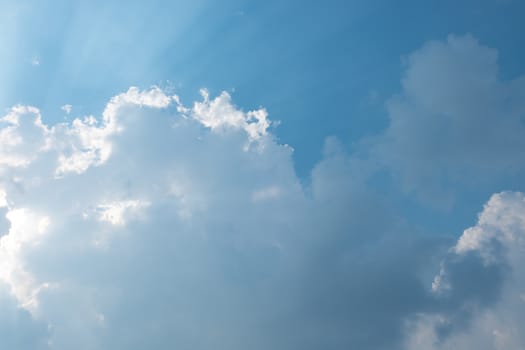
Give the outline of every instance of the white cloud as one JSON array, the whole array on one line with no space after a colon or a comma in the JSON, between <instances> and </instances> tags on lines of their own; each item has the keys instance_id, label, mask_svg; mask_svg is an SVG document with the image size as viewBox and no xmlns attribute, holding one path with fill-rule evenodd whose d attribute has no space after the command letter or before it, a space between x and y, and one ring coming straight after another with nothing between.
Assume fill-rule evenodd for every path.
<instances>
[{"instance_id":1,"label":"white cloud","mask_svg":"<svg viewBox=\"0 0 525 350\"><path fill-rule=\"evenodd\" d=\"M33 317L19 324L34 341L17 348L32 349L44 339L43 349L134 349L172 347L199 349L287 349L291 348L438 349L457 344L464 348L496 349L518 347L524 343L517 329L525 286L517 268L523 262L523 194L509 192L494 195L486 205L477 225L465 231L453 248L443 254L450 242L442 237L421 236L366 182L378 162L392 170L409 191L431 191L442 186L441 180L460 183L468 171L493 179L515 164L522 142L519 120L521 82L501 83L496 79L495 51L482 47L471 38L451 38L445 43L431 43L410 57L403 93L388 104L393 124L371 149L372 159L349 157L335 137L327 139L322 159L312 170L310 183L303 185L294 172L291 148L276 141L265 109L245 112L235 106L225 91L214 98L202 90L202 100L185 107L180 100L156 87L143 91L133 87L109 100L100 118L89 116L49 126L43 124L38 108L16 105L0 121L0 210L7 215L7 228L0 239L0 294L7 290L0 306ZM495 113L502 105L501 93L512 102L500 125ZM479 118L501 127L480 127L479 134L470 133ZM446 140L432 139L436 125L444 127ZM482 114L471 111L476 100L483 99ZM13 322L2 314L0 320L14 329ZM436 64L447 69L439 74L431 70ZM475 152L484 152L488 162L482 162Z\"/></svg>"},{"instance_id":2,"label":"white cloud","mask_svg":"<svg viewBox=\"0 0 525 350\"><path fill-rule=\"evenodd\" d=\"M127 92L112 98L106 107L100 120L91 116L48 127L42 124L38 110L31 107L15 107L3 120L2 139L3 161L0 182L3 203L8 204L9 231L1 238L0 263L0 279L9 289L20 307L29 311L37 321L49 325L49 342L53 348L65 349L82 344L87 349L143 347L134 338L140 335L150 343L160 333L167 344L184 342L191 347L216 345L220 333L225 346L243 333L259 337L253 323L262 321L244 314L242 305L250 299L252 282L275 279L282 246L292 252L280 222L291 224L296 219L284 210L305 200L293 170L290 148L276 144L266 132L261 112L242 112L236 109L223 94L215 99L206 98L191 108L178 106L187 117L169 108L177 101L157 88L144 91L132 88ZM279 202L269 207L264 205L253 206L252 200L278 198ZM213 308L222 304L225 308L210 316L203 305ZM265 144L264 148L246 148L247 143ZM202 336L193 325L198 324L206 328ZM242 283L235 282L238 268ZM161 305L174 310L166 314ZM258 218L263 218L267 221L260 227ZM117 337L123 327L129 330Z\"/></svg>"},{"instance_id":3,"label":"white cloud","mask_svg":"<svg viewBox=\"0 0 525 350\"><path fill-rule=\"evenodd\" d=\"M49 130L42 122L38 109L32 107L22 106L14 106L4 117L0 118L0 124L2 128L0 131L0 143L2 146L0 149L0 174L5 167L22 167L26 166L37 157L38 153L43 152L49 147Z\"/></svg>"},{"instance_id":4,"label":"white cloud","mask_svg":"<svg viewBox=\"0 0 525 350\"><path fill-rule=\"evenodd\" d=\"M232 128L245 130L251 140L256 140L267 134L267 130L270 125L267 112L263 109L247 112L243 112L237 109L232 104L230 94L223 92L211 102L209 98L209 94L207 90L200 90L204 101L195 103L192 112L192 116L206 126L215 130L228 127Z\"/></svg>"},{"instance_id":5,"label":"white cloud","mask_svg":"<svg viewBox=\"0 0 525 350\"><path fill-rule=\"evenodd\" d=\"M444 308L433 313L421 315L409 331L407 349L431 350L458 348L467 349L485 349L489 350L521 349L525 344L525 338L520 330L521 326L525 321L525 304L521 297L525 287L525 277L522 272L522 267L525 262L525 197L523 193L506 192L493 195L484 208L476 225L466 230L453 248L449 260L456 260L474 254L483 259L477 263L481 268L465 270L461 263L447 263L435 281L439 285L446 284L446 288L432 288L446 294L440 298L450 298L453 309L448 311ZM495 288L497 292L497 299L483 299L482 295ZM497 269L504 271L504 280L488 278ZM440 330L449 328L450 332L444 336ZM468 314L468 321L462 320L461 314ZM464 273L456 276L458 270ZM471 274L463 274L468 271L475 272ZM466 292L469 288L473 288L470 292Z\"/></svg>"},{"instance_id":6,"label":"white cloud","mask_svg":"<svg viewBox=\"0 0 525 350\"><path fill-rule=\"evenodd\" d=\"M406 191L417 194L421 199L443 207L450 206L454 198L455 187L472 187L489 184L511 178L521 178L525 172L525 159L522 155L525 148L525 125L522 117L525 111L525 76L508 81L500 79L497 50L484 46L471 36L461 36L449 36L446 41L430 41L405 59L406 69L402 82L402 91L387 102L390 124L384 134L373 140L372 150L373 158L389 168L398 182Z\"/></svg>"},{"instance_id":7,"label":"white cloud","mask_svg":"<svg viewBox=\"0 0 525 350\"><path fill-rule=\"evenodd\" d=\"M525 199L523 195L519 193L502 193L493 196L486 205L484 210L479 217L478 225L465 231L459 240L454 250L459 254L465 253L472 250L479 250L486 260L490 260L494 258L491 251L487 246L491 246L496 241L508 248L517 249L518 251L525 250Z\"/></svg>"},{"instance_id":8,"label":"white cloud","mask_svg":"<svg viewBox=\"0 0 525 350\"><path fill-rule=\"evenodd\" d=\"M9 285L13 294L19 302L21 306L34 313L38 305L37 295L40 291L49 285L45 282L39 283L35 282L31 272L26 270L21 255L24 250L29 246L33 246L38 245L47 230L50 223L49 217L36 214L24 208L9 210L6 215L11 224L8 234L0 237L0 279Z\"/></svg>"},{"instance_id":9,"label":"white cloud","mask_svg":"<svg viewBox=\"0 0 525 350\"><path fill-rule=\"evenodd\" d=\"M142 209L150 205L148 202L143 202L139 200L127 200L123 201L116 201L108 203L103 203L97 206L96 210L99 214L99 220L111 223L111 224L120 226L125 225L128 219L136 216L140 211Z\"/></svg>"},{"instance_id":10,"label":"white cloud","mask_svg":"<svg viewBox=\"0 0 525 350\"><path fill-rule=\"evenodd\" d=\"M68 104L61 106L61 110L63 110L68 116L71 113L72 109L72 105Z\"/></svg>"},{"instance_id":11,"label":"white cloud","mask_svg":"<svg viewBox=\"0 0 525 350\"><path fill-rule=\"evenodd\" d=\"M343 344L373 349L400 341L398 324L413 308L399 297L408 293L419 299L425 289L416 283L414 267L424 263L425 258L412 254L412 248L399 246L399 237L404 237L402 226L374 197L353 190L353 163L332 138L328 141L326 155L313 172L312 182L306 189L294 173L291 147L276 143L263 111L245 113L236 108L224 93L187 107L157 88L143 91L133 88L109 101L100 120L91 116L51 126L40 125L37 109L30 109L30 119L13 112L5 119L10 135L1 140L25 161L23 166L5 161L0 179L8 207L9 229L1 242L2 279L19 307L32 313L35 323L48 325L47 341L56 349L82 348L86 349L145 348L160 342L164 346L223 349L316 348L329 346L333 322L339 323L338 339ZM386 319L360 316L351 310L375 305L377 298L366 290L397 291L393 295L383 294L385 306L396 309ZM379 328L390 334L380 339L372 336ZM312 339L303 337L307 329L319 329ZM28 142L13 143L12 136ZM386 273L396 281L381 278ZM37 135L29 143L28 134Z\"/></svg>"}]
</instances>

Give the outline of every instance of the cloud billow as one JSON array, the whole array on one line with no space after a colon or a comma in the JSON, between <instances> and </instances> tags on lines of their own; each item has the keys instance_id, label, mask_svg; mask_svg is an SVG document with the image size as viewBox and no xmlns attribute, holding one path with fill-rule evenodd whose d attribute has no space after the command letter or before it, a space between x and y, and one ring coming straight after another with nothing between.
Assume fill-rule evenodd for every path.
<instances>
[{"instance_id":1,"label":"cloud billow","mask_svg":"<svg viewBox=\"0 0 525 350\"><path fill-rule=\"evenodd\" d=\"M500 184L511 178L522 178L525 168L523 153L525 146L525 125L523 119L525 111L525 80L523 76L507 81L501 79L497 60L498 56L497 50L483 46L471 35L458 37L451 35L445 42L431 41L405 58L406 68L402 81L402 91L386 103L391 125L376 139L371 151L376 161L389 168L397 182L406 192L413 193L425 201L442 206L450 206L455 193L453 187L474 188L496 183Z\"/></svg>"}]
</instances>

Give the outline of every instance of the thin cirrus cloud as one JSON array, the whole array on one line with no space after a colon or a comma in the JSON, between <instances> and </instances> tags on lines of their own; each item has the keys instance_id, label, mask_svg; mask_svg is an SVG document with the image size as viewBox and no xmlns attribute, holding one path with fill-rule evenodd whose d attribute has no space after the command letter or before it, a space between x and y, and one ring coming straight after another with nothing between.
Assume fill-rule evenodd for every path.
<instances>
[{"instance_id":1,"label":"thin cirrus cloud","mask_svg":"<svg viewBox=\"0 0 525 350\"><path fill-rule=\"evenodd\" d=\"M521 79L504 83L497 78L496 52L465 36L427 44L408 57L402 92L388 103L391 125L367 144L369 157L363 160L345 152L335 137L327 139L323 159L312 169L310 182L304 185L294 171L291 147L278 142L266 110L242 111L225 92L213 98L203 89L202 100L189 105L157 87L145 90L133 88L110 99L100 119L92 116L47 126L35 107L15 106L0 121L0 211L6 216L0 223L1 332L12 349L142 349L146 348L219 349L342 349L448 349L461 343L460 348L501 349L518 348L525 343L519 330L523 318L525 280L521 274L525 228L525 196L517 192L495 193L482 210L477 223L456 239L425 234L366 182L378 169L388 171L405 190L430 198L435 189L465 186L465 168L480 175L479 188L508 171L522 172ZM488 155L483 161L475 157L480 150Z\"/></svg>"}]
</instances>

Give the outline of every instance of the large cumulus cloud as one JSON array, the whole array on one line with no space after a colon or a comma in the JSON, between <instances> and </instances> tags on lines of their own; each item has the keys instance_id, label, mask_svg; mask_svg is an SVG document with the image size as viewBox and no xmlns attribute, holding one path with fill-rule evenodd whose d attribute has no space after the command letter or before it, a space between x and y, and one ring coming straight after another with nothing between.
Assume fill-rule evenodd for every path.
<instances>
[{"instance_id":1,"label":"large cumulus cloud","mask_svg":"<svg viewBox=\"0 0 525 350\"><path fill-rule=\"evenodd\" d=\"M234 106L226 92L212 99L203 90L203 100L187 107L157 88L143 91L134 88L110 100L100 120L90 116L71 123L45 126L36 108L14 107L2 121L10 156L2 165L2 188L9 229L1 239L2 279L21 309L31 314L35 322L45 324L50 348L127 349L179 347L188 349L295 348L335 347L357 345L367 348L385 348L400 341L400 321L415 308L408 295L423 301L426 293L416 277L416 262L424 259L410 239L401 234L403 223L374 197L355 190L350 161L334 140L327 143L326 158L314 168L311 186L303 187L294 173L290 147L278 144L269 130L271 124L264 109L245 113ZM377 326L385 331L382 338L372 337ZM369 209L386 220L374 223ZM373 257L382 251L387 257L381 260ZM392 280L382 279L387 272Z\"/></svg>"},{"instance_id":2,"label":"large cumulus cloud","mask_svg":"<svg viewBox=\"0 0 525 350\"><path fill-rule=\"evenodd\" d=\"M507 192L492 196L474 227L465 231L459 240L429 235L402 216L377 190L367 184L367 175L378 165L388 168L396 178L422 192L436 180L463 182L460 159L441 157L431 138L435 130L416 118L415 105L425 111L426 121L444 120L444 142L464 151L463 158L475 152L476 145L463 146L463 136L470 134L462 119L473 99L446 92L456 69L471 51L482 56L464 84L475 86L478 94L503 89L515 108L503 117L502 131L485 129L493 143L493 169L478 158L463 166L492 178L513 167L512 157L517 157L522 126L519 122L518 88L503 87L493 78L494 52L465 37L428 45L410 57L402 95L391 100L392 126L376 138L368 160L346 154L341 144L334 138L327 139L323 159L313 168L307 185L294 172L291 147L279 143L272 132L273 125L264 109L246 112L235 106L226 92L214 97L202 90L202 100L188 105L158 88L141 91L135 87L110 99L101 117L87 116L70 122L46 126L37 108L16 105L0 121L0 211L4 217L0 222L0 281L2 286L0 323L17 349L142 349L147 348L212 349L343 349L441 349L460 343L472 346L485 326L494 334L485 345L491 349L524 342L514 329L520 320L517 310L510 319L503 316L520 306L522 283L518 268L523 258L523 194ZM442 69L451 74L432 77L443 80L443 88L425 90L425 73L439 62L450 62ZM504 147L496 144L508 128L514 132ZM403 123L417 127L417 133L403 134ZM429 173L416 171L420 163L428 164ZM483 106L483 118L496 118ZM515 153L501 158L510 147ZM497 99L489 107L501 107Z\"/></svg>"}]
</instances>

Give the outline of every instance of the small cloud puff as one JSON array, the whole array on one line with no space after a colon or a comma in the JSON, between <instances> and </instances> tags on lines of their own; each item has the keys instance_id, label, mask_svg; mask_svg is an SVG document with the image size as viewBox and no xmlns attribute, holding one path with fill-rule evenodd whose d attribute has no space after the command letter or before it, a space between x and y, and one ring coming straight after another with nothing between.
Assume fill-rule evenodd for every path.
<instances>
[{"instance_id":1,"label":"small cloud puff","mask_svg":"<svg viewBox=\"0 0 525 350\"><path fill-rule=\"evenodd\" d=\"M68 104L61 106L61 110L63 110L68 116L71 113L72 109L72 105Z\"/></svg>"}]
</instances>

